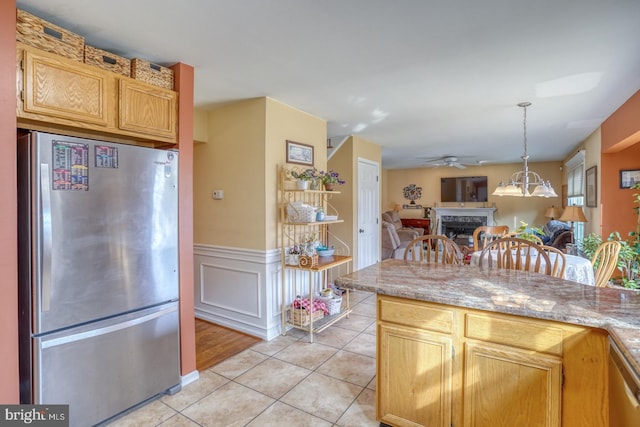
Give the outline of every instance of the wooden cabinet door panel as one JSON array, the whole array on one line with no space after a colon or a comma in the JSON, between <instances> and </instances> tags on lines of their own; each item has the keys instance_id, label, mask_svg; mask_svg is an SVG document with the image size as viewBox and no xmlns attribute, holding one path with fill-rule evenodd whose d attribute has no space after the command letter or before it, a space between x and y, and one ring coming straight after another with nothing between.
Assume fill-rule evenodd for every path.
<instances>
[{"instance_id":1,"label":"wooden cabinet door panel","mask_svg":"<svg viewBox=\"0 0 640 427\"><path fill-rule=\"evenodd\" d=\"M414 426L447 427L451 426L452 398L452 338L428 333L417 330L381 323L378 332L377 416L380 421L396 426Z\"/></svg>"},{"instance_id":2,"label":"wooden cabinet door panel","mask_svg":"<svg viewBox=\"0 0 640 427\"><path fill-rule=\"evenodd\" d=\"M475 343L466 343L465 351L464 388L464 427L522 426L533 427L559 427L561 423L562 362L560 358L536 353L530 351Z\"/></svg>"},{"instance_id":3,"label":"wooden cabinet door panel","mask_svg":"<svg viewBox=\"0 0 640 427\"><path fill-rule=\"evenodd\" d=\"M176 92L154 87L131 80L121 78L120 83L119 129L163 137L175 138L176 134L177 106L177 96Z\"/></svg>"},{"instance_id":4,"label":"wooden cabinet door panel","mask_svg":"<svg viewBox=\"0 0 640 427\"><path fill-rule=\"evenodd\" d=\"M50 57L41 56L25 50L24 57L24 85L23 89L24 107L25 112L107 126L107 77L102 70L86 67L81 64L71 67L65 63Z\"/></svg>"}]
</instances>

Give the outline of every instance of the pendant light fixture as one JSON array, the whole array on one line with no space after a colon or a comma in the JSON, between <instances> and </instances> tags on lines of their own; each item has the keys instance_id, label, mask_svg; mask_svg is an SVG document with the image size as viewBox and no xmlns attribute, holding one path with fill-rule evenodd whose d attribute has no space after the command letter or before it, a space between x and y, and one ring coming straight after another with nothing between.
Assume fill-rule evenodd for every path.
<instances>
[{"instance_id":1,"label":"pendant light fixture","mask_svg":"<svg viewBox=\"0 0 640 427\"><path fill-rule=\"evenodd\" d=\"M528 167L527 142L527 124L526 109L532 104L529 102L522 102L517 105L523 109L524 113L523 127L524 131L524 155L521 157L523 161L523 170L513 173L507 186L501 181L496 189L492 194L496 196L536 197L556 197L558 196L549 182L542 179L536 172L530 171ZM533 192L528 191L531 186L534 186Z\"/></svg>"}]
</instances>

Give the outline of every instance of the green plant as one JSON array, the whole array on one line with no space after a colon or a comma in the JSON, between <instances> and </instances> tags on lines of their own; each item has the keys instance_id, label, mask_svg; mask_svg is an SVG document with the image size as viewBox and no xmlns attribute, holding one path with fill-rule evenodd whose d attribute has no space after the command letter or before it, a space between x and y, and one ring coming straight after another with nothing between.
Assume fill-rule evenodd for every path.
<instances>
[{"instance_id":1,"label":"green plant","mask_svg":"<svg viewBox=\"0 0 640 427\"><path fill-rule=\"evenodd\" d=\"M600 235L596 233L592 233L580 240L580 245L581 251L587 259L592 259L595 252L600 245L603 241Z\"/></svg>"},{"instance_id":2,"label":"green plant","mask_svg":"<svg viewBox=\"0 0 640 427\"><path fill-rule=\"evenodd\" d=\"M331 170L329 171L322 171L319 173L319 177L323 184L343 184L346 182L345 181L339 178L339 173Z\"/></svg>"},{"instance_id":3,"label":"green plant","mask_svg":"<svg viewBox=\"0 0 640 427\"><path fill-rule=\"evenodd\" d=\"M529 225L523 221L520 221L520 226L516 230L517 237L526 240L536 242L539 238L545 234L542 229L538 227L533 226L529 228Z\"/></svg>"},{"instance_id":4,"label":"green plant","mask_svg":"<svg viewBox=\"0 0 640 427\"><path fill-rule=\"evenodd\" d=\"M296 170L291 171L291 176L295 178L300 180L311 181L319 178L319 176L318 172L316 168L309 168L299 172Z\"/></svg>"}]
</instances>

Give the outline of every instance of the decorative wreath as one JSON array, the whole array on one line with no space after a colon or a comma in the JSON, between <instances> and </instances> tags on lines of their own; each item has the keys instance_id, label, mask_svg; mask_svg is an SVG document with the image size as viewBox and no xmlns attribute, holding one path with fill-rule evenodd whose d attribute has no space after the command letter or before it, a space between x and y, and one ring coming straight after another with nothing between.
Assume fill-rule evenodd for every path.
<instances>
[{"instance_id":1,"label":"decorative wreath","mask_svg":"<svg viewBox=\"0 0 640 427\"><path fill-rule=\"evenodd\" d=\"M411 184L403 188L404 193L404 197L409 200L410 200L410 204L415 204L415 200L420 199L422 195L422 187L418 187L414 184Z\"/></svg>"}]
</instances>

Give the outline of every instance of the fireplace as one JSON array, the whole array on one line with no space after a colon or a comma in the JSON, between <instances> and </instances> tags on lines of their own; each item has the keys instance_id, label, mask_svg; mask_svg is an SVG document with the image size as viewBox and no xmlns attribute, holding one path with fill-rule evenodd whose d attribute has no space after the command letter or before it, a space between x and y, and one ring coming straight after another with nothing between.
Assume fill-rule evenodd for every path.
<instances>
[{"instance_id":1,"label":"fireplace","mask_svg":"<svg viewBox=\"0 0 640 427\"><path fill-rule=\"evenodd\" d=\"M450 237L460 245L467 245L469 242L469 238L477 227L485 225L490 226L494 225L494 217L495 208L435 208L436 221L437 225L437 233Z\"/></svg>"}]
</instances>

